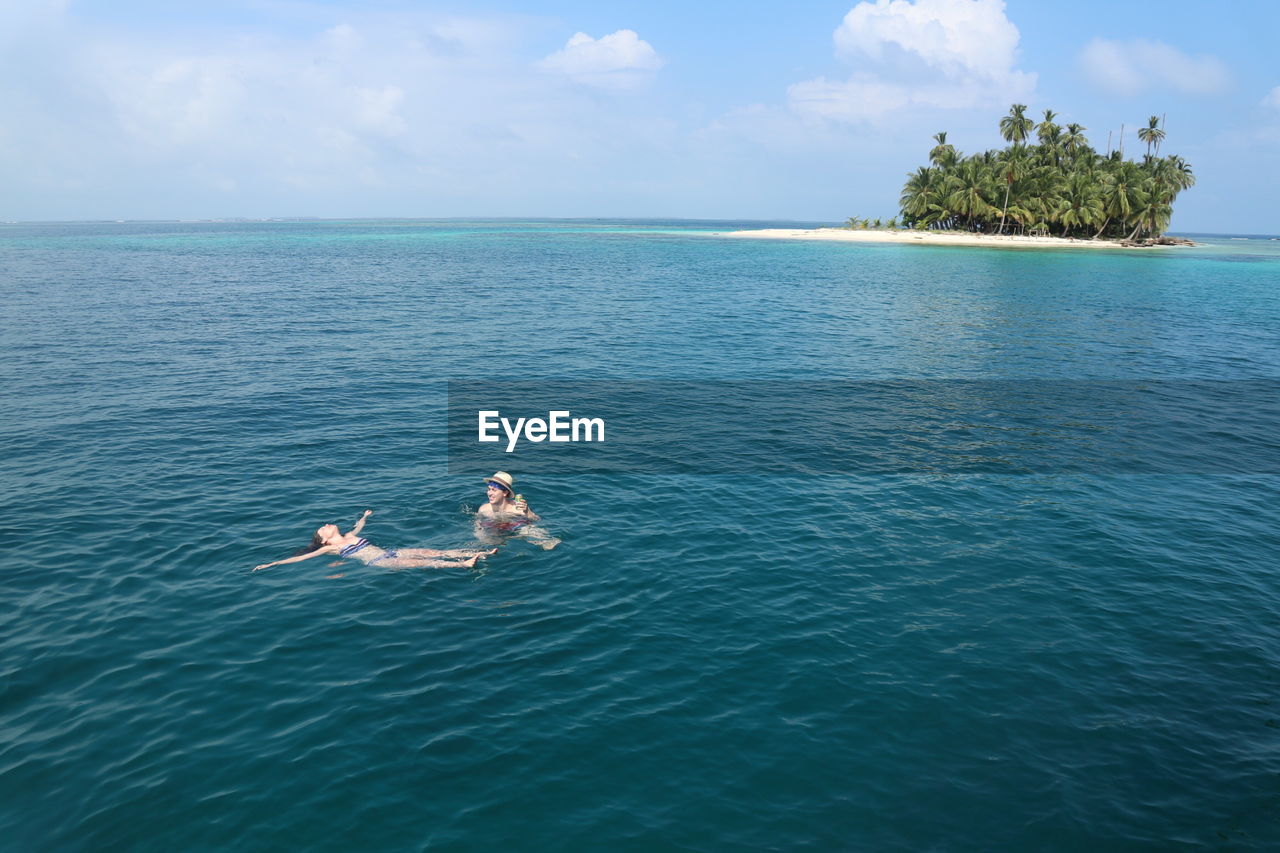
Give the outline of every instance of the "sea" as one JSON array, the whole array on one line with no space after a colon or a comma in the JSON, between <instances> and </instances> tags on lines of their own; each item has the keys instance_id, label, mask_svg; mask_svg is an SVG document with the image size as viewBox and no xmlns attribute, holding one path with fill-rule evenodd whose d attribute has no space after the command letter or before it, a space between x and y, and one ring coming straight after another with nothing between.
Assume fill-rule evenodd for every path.
<instances>
[{"instance_id":1,"label":"sea","mask_svg":"<svg viewBox=\"0 0 1280 853\"><path fill-rule=\"evenodd\" d=\"M293 221L14 223L0 225L0 503L6 547L0 579L0 849L7 851L1259 851L1280 849L1280 417L1280 241L1264 235L1190 235L1197 246L1143 251L980 248L723 238L730 229L819 224L661 220ZM578 466L592 445L556 445L565 466L496 453L471 462L448 429L462 387L501 394L509 407L537 389L585 390L604 404L657 388L684 388L694 408L640 404L658 440ZM475 567L394 569L325 557L253 571L306 545L317 526L370 516L362 534L383 548L476 546L473 515L496 468L510 471L556 548L516 534ZM1117 389L1148 416L1142 446L1078 456L1080 435L1107 435L1126 416ZM852 426L832 403L870 390L877 395ZM838 431L796 435L788 413L817 414ZM625 407L607 417L603 446L628 440ZM991 436L1032 440L1011 465ZM1052 389L1070 386L1072 405L1056 408ZM870 465L891 437L893 465ZM718 411L735 431L703 431Z\"/></svg>"}]
</instances>

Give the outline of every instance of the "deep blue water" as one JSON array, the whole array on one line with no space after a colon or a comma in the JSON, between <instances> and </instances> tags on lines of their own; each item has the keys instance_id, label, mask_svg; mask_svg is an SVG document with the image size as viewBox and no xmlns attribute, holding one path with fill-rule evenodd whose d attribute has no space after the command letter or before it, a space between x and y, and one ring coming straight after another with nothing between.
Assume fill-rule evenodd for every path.
<instances>
[{"instance_id":1,"label":"deep blue water","mask_svg":"<svg viewBox=\"0 0 1280 853\"><path fill-rule=\"evenodd\" d=\"M304 544L317 525L376 510L364 533L383 546L466 546L487 470L450 473L445 444L445 381L799 380L1272 380L1280 377L1280 241L1207 239L1197 248L1155 252L1029 251L731 240L706 235L733 222L343 222L0 225L0 512L10 543L0 590L0 848L23 851L494 850L1270 850L1280 845L1280 545L1275 474L897 475L615 472L517 477L517 485L564 544L547 553L516 539L476 570L388 570L320 560L250 572ZM1267 428L1242 408L1214 428L1227 437Z\"/></svg>"}]
</instances>

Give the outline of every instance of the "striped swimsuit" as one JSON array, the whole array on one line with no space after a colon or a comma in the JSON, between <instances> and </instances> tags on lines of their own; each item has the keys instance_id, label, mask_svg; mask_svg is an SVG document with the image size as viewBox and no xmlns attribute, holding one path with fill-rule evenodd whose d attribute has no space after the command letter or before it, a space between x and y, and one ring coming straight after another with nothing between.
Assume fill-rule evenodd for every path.
<instances>
[{"instance_id":1,"label":"striped swimsuit","mask_svg":"<svg viewBox=\"0 0 1280 853\"><path fill-rule=\"evenodd\" d=\"M372 545L365 538L361 538L340 550L338 556L362 561L367 565L372 565L380 560L397 557L397 552L384 550Z\"/></svg>"}]
</instances>

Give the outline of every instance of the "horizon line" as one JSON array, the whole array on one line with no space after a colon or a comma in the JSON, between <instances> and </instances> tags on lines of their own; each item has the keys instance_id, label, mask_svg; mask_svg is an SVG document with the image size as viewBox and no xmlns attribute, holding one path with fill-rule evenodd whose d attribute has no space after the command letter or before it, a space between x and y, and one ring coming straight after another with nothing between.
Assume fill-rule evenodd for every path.
<instances>
[{"instance_id":1,"label":"horizon line","mask_svg":"<svg viewBox=\"0 0 1280 853\"><path fill-rule=\"evenodd\" d=\"M320 222L532 222L661 222L820 223L830 222L840 224L837 220L820 219L774 218L757 218L662 216L635 217L623 216L465 216L443 217L417 216L229 216L200 218L123 218L0 220L0 225L140 224L196 224ZM1262 237L1272 238L1280 237L1280 232L1224 232L1185 230L1165 232L1172 236Z\"/></svg>"}]
</instances>

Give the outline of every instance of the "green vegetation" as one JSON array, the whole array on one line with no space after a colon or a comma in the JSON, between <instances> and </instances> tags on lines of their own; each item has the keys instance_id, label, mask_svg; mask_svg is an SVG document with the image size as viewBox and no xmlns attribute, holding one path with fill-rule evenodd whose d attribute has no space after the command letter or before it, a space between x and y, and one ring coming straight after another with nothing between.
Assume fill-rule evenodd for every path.
<instances>
[{"instance_id":1,"label":"green vegetation","mask_svg":"<svg viewBox=\"0 0 1280 853\"><path fill-rule=\"evenodd\" d=\"M1015 103L999 124L1000 133L1010 146L965 157L946 141L946 132L936 134L929 155L930 164L910 173L900 198L902 223L909 228L958 230L993 234L1016 233L1082 238L1140 239L1160 237L1169 224L1176 195L1196 183L1190 166L1180 157L1158 155L1165 134L1159 117L1153 116L1137 136L1148 147L1141 163L1123 159L1122 149L1099 155L1090 145L1080 124L1057 125L1051 109L1038 124L1026 115L1027 106ZM851 219L848 227L867 227L865 220Z\"/></svg>"},{"instance_id":2,"label":"green vegetation","mask_svg":"<svg viewBox=\"0 0 1280 853\"><path fill-rule=\"evenodd\" d=\"M853 230L876 230L884 228L895 229L899 226L896 218L885 221L879 218L873 219L854 216L846 220L846 228Z\"/></svg>"}]
</instances>

